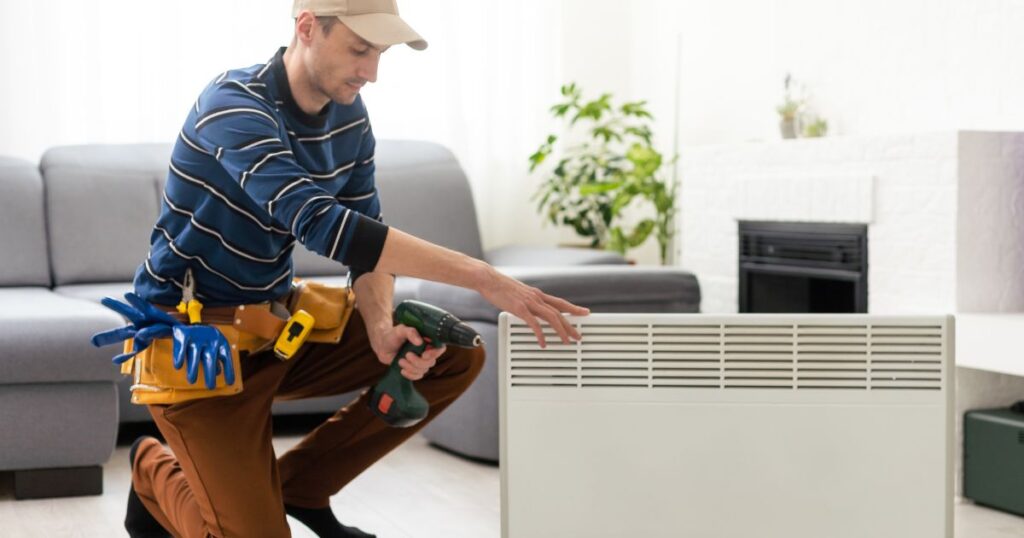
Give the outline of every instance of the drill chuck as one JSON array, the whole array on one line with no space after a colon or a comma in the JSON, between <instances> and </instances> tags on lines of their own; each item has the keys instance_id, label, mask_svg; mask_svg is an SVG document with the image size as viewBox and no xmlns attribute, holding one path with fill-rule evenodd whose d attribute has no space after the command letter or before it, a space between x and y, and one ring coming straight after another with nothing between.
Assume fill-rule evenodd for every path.
<instances>
[{"instance_id":1,"label":"drill chuck","mask_svg":"<svg viewBox=\"0 0 1024 538\"><path fill-rule=\"evenodd\" d=\"M466 323L462 322L452 315L446 313L445 317L441 321L441 327L439 332L441 336L440 340L444 343L468 348L479 347L482 343L482 339L478 333Z\"/></svg>"}]
</instances>

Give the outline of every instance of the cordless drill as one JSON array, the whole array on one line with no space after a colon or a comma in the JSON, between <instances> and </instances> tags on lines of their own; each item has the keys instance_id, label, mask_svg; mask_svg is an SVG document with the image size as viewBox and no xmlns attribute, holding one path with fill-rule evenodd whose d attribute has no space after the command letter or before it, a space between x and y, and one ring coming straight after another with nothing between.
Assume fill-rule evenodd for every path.
<instances>
[{"instance_id":1,"label":"cordless drill","mask_svg":"<svg viewBox=\"0 0 1024 538\"><path fill-rule=\"evenodd\" d=\"M408 427L417 424L428 414L429 405L425 398L415 389L411 381L401 375L400 359L410 351L420 356L428 347L440 347L445 344L469 348L482 346L482 338L474 329L451 314L439 308L415 300L405 300L396 307L393 317L394 323L412 327L423 337L423 344L417 346L406 340L397 353L383 378L371 389L368 405L375 414L393 427Z\"/></svg>"}]
</instances>

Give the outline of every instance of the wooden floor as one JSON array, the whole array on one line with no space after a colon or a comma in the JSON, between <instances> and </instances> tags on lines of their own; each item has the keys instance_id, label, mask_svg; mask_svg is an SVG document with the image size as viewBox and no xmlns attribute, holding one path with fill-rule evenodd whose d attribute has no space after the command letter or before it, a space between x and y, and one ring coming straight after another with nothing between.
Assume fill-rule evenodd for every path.
<instances>
[{"instance_id":1,"label":"wooden floor","mask_svg":"<svg viewBox=\"0 0 1024 538\"><path fill-rule=\"evenodd\" d=\"M358 526L383 538L499 538L499 474L497 467L467 461L431 447L422 437L415 437L365 473L332 499L332 507L344 523ZM32 501L13 501L8 474L0 484L0 536L7 538L107 537L126 536L122 526L129 478L126 446L119 446L105 468L105 492L102 496ZM956 538L1024 538L1024 519L961 502L956 505ZM280 454L300 439L296 434L275 438L275 447ZM315 536L295 520L290 520L294 537L311 538Z\"/></svg>"}]
</instances>

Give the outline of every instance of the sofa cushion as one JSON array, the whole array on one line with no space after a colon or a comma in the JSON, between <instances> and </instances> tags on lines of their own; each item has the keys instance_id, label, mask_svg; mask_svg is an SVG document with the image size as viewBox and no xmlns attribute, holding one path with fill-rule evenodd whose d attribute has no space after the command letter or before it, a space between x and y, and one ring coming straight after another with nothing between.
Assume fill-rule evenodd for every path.
<instances>
[{"instance_id":1,"label":"sofa cushion","mask_svg":"<svg viewBox=\"0 0 1024 538\"><path fill-rule=\"evenodd\" d=\"M63 296L44 288L26 288L0 288L0 339L4 344L4 351L0 358L0 381L6 384L75 382L84 381L111 381L117 378L117 372L109 360L120 351L115 345L99 349L91 346L90 339L94 333L125 325L121 317L99 304Z\"/></svg>"},{"instance_id":2,"label":"sofa cushion","mask_svg":"<svg viewBox=\"0 0 1024 538\"><path fill-rule=\"evenodd\" d=\"M487 251L484 259L490 264L496 266L543 266L547 267L593 265L624 265L628 263L624 257L617 253L609 251L585 248L512 245Z\"/></svg>"},{"instance_id":3,"label":"sofa cushion","mask_svg":"<svg viewBox=\"0 0 1024 538\"><path fill-rule=\"evenodd\" d=\"M4 262L0 264L0 286L50 286L50 270L47 255L44 216L43 184L37 168L33 163L14 158L0 157L0 249L3 253Z\"/></svg>"},{"instance_id":4,"label":"sofa cushion","mask_svg":"<svg viewBox=\"0 0 1024 538\"><path fill-rule=\"evenodd\" d=\"M696 278L691 273L675 268L612 265L551 268L521 267L498 267L499 271L550 294L589 308L594 312L619 313L690 313L699 311L700 291ZM445 309L465 321L488 321L496 323L499 311L474 291L445 284L425 281L419 288L419 299Z\"/></svg>"},{"instance_id":5,"label":"sofa cushion","mask_svg":"<svg viewBox=\"0 0 1024 538\"><path fill-rule=\"evenodd\" d=\"M85 300L96 303L99 303L102 298L109 296L122 301L125 293L133 290L133 286L131 282L127 282L92 284L77 284L55 287L54 290L58 294L73 298Z\"/></svg>"},{"instance_id":6,"label":"sofa cushion","mask_svg":"<svg viewBox=\"0 0 1024 538\"><path fill-rule=\"evenodd\" d=\"M59 147L48 150L42 157L41 168L45 185L49 243L55 284L131 281L138 266L145 259L153 226L159 214L160 194L167 172L171 146L167 144L135 144L131 145L92 145Z\"/></svg>"}]
</instances>

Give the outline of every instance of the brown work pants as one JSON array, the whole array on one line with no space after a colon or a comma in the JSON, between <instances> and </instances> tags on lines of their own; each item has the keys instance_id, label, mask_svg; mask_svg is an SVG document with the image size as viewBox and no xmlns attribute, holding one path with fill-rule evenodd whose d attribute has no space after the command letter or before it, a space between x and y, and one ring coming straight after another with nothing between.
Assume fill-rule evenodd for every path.
<instances>
[{"instance_id":1,"label":"brown work pants","mask_svg":"<svg viewBox=\"0 0 1024 538\"><path fill-rule=\"evenodd\" d=\"M366 391L311 432L296 446L277 459L272 446L271 404L275 399L286 400L341 394L374 384L386 371L369 345L364 322L356 309L339 344L307 344L291 361L280 361L269 351L242 359L244 390L238 395L197 400L169 406L149 406L150 412L169 446L170 452L154 441L140 445L132 471L133 486L141 500L157 520L177 537L290 537L283 504L309 508L328 507L329 498L376 461L409 438L462 394L483 368L484 350L450 347L416 387L431 405L427 419L411 428L391 428L368 409Z\"/></svg>"}]
</instances>

